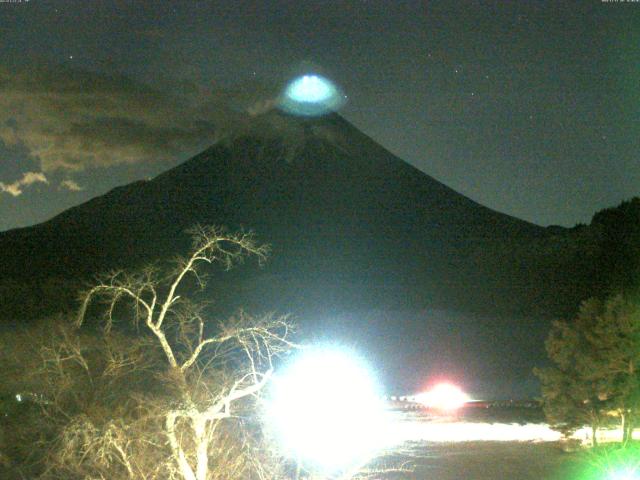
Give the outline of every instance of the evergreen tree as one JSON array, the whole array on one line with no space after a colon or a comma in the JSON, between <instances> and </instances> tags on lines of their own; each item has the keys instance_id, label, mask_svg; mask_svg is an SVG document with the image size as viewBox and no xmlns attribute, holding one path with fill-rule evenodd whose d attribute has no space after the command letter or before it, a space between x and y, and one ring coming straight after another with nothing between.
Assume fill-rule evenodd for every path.
<instances>
[{"instance_id":1,"label":"evergreen tree","mask_svg":"<svg viewBox=\"0 0 640 480\"><path fill-rule=\"evenodd\" d=\"M572 323L560 321L554 322L551 332L545 344L549 357L554 365L548 368L536 370L536 375L541 379L545 414L552 427L560 431L567 436L585 425L589 425L592 430L592 438L595 446L597 433L604 420L606 392L606 376L595 368L598 363L585 332L592 330L595 323L593 312L597 307L595 299L583 303L578 317Z\"/></svg>"},{"instance_id":2,"label":"evergreen tree","mask_svg":"<svg viewBox=\"0 0 640 480\"><path fill-rule=\"evenodd\" d=\"M610 405L618 412L621 419L623 434L623 442L626 443L631 437L634 425L634 420L640 409L640 308L635 302L625 299L621 294L610 298L604 303L598 317L590 340L599 353L598 368L606 374Z\"/></svg>"},{"instance_id":3,"label":"evergreen tree","mask_svg":"<svg viewBox=\"0 0 640 480\"><path fill-rule=\"evenodd\" d=\"M545 414L553 427L568 434L585 425L591 425L595 445L597 429L606 421L606 412L615 411L619 414L622 424L624 443L630 438L633 430L633 420L640 408L640 387L638 367L640 360L640 310L636 303L617 295L604 301L593 298L582 303L578 314L572 322L555 322L546 343L547 352L554 365L548 368L535 370L541 380Z\"/></svg>"}]
</instances>

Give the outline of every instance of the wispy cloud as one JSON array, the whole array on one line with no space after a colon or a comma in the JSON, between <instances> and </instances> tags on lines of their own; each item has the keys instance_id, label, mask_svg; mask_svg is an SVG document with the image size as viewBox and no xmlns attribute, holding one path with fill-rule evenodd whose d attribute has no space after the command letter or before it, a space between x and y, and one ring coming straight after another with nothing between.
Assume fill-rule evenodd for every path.
<instances>
[{"instance_id":1,"label":"wispy cloud","mask_svg":"<svg viewBox=\"0 0 640 480\"><path fill-rule=\"evenodd\" d=\"M78 183L71 179L66 179L61 182L60 183L60 188L68 190L74 192L78 192L83 190L85 189L78 184Z\"/></svg>"},{"instance_id":2,"label":"wispy cloud","mask_svg":"<svg viewBox=\"0 0 640 480\"><path fill-rule=\"evenodd\" d=\"M36 183L43 183L47 184L49 183L45 175L41 172L25 172L22 177L22 178L12 183L8 184L0 182L0 192L4 192L16 197L23 193L23 188L30 186Z\"/></svg>"},{"instance_id":3,"label":"wispy cloud","mask_svg":"<svg viewBox=\"0 0 640 480\"><path fill-rule=\"evenodd\" d=\"M78 171L95 167L107 167L118 164L172 160L209 145L219 137L221 127L230 119L230 110L221 106L219 98L201 91L191 85L174 86L171 90L160 91L119 76L103 76L92 73L59 67L11 71L0 67L0 140L8 145L24 147L39 164L42 172L65 171Z\"/></svg>"}]
</instances>

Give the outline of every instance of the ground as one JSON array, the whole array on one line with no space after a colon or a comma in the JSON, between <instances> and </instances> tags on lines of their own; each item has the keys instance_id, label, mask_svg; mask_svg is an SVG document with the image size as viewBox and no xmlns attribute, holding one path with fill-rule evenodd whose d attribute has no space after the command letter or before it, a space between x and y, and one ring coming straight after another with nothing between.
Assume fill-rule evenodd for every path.
<instances>
[{"instance_id":1,"label":"ground","mask_svg":"<svg viewBox=\"0 0 640 480\"><path fill-rule=\"evenodd\" d=\"M494 410L473 411L451 416L440 416L419 412L395 412L393 419L395 440L392 446L375 460L369 467L382 470L392 467L404 467L407 471L398 471L374 477L389 480L570 480L583 478L579 464L584 458L581 453L568 453L561 448L559 433L552 430L544 423L541 413L534 410L518 411L512 409Z\"/></svg>"},{"instance_id":2,"label":"ground","mask_svg":"<svg viewBox=\"0 0 640 480\"><path fill-rule=\"evenodd\" d=\"M556 442L511 442L475 441L454 443L410 442L404 445L400 450L385 456L376 462L382 466L403 465L413 471L391 473L381 478L392 480L501 480L568 480L579 477L579 473L575 464L576 454L563 452Z\"/></svg>"}]
</instances>

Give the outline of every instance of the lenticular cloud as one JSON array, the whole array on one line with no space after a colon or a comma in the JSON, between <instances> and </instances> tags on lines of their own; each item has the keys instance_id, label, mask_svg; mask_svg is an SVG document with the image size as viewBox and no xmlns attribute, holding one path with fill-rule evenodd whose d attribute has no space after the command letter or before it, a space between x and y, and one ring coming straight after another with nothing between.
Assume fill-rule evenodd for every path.
<instances>
[{"instance_id":1,"label":"lenticular cloud","mask_svg":"<svg viewBox=\"0 0 640 480\"><path fill-rule=\"evenodd\" d=\"M285 111L296 115L307 116L319 116L339 109L345 103L345 97L334 83L324 77L313 74L308 74L296 78L287 84L281 96L279 103L280 108Z\"/></svg>"}]
</instances>

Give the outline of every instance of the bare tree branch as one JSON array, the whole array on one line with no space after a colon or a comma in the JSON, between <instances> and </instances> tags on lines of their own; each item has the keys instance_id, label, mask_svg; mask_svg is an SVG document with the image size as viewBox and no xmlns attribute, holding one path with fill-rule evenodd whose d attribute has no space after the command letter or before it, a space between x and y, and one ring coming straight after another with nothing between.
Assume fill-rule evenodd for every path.
<instances>
[{"instance_id":1,"label":"bare tree branch","mask_svg":"<svg viewBox=\"0 0 640 480\"><path fill-rule=\"evenodd\" d=\"M219 324L215 334L206 336L206 321L201 305L189 301L184 279L191 275L199 287L204 288L206 279L202 268L216 264L228 269L248 256L256 257L261 264L266 258L269 247L257 244L251 233L230 234L219 228L198 226L193 229L193 247L189 256L178 261L174 269L163 277L157 268L148 268L137 273L115 272L101 279L83 295L75 325L83 325L90 304L99 297L107 303L104 332L107 336L111 332L119 305L130 308L133 324L146 326L166 360L169 367L164 377L167 384L168 399L156 402L144 395L131 398L136 408L150 413L141 417L163 419L153 424L162 430L166 439L164 446L169 452L170 462L156 463L154 472L162 471L163 478L187 480L211 480L210 456L213 451L228 458L229 453L214 448L221 432L221 422L233 421L235 407L244 408L253 401L271 378L273 371L273 359L297 346L291 339L291 323L289 317L252 317L243 312ZM150 471L149 462L140 460L139 455L153 440L145 436L143 441L133 441L126 427L113 424L106 431L85 422L86 437L68 437L68 442L82 445L86 456L76 461L77 468L86 463L88 457L94 458L101 475L117 467L129 478L157 478ZM107 346L98 380L110 386L121 376L136 372L144 362L139 352L122 352ZM255 462L238 457L226 464L225 474L214 478L241 478L245 469L255 466ZM64 362L74 360L82 367L82 352L73 350L67 359L61 352L53 361L63 369ZM91 365L85 366L91 374Z\"/></svg>"}]
</instances>

